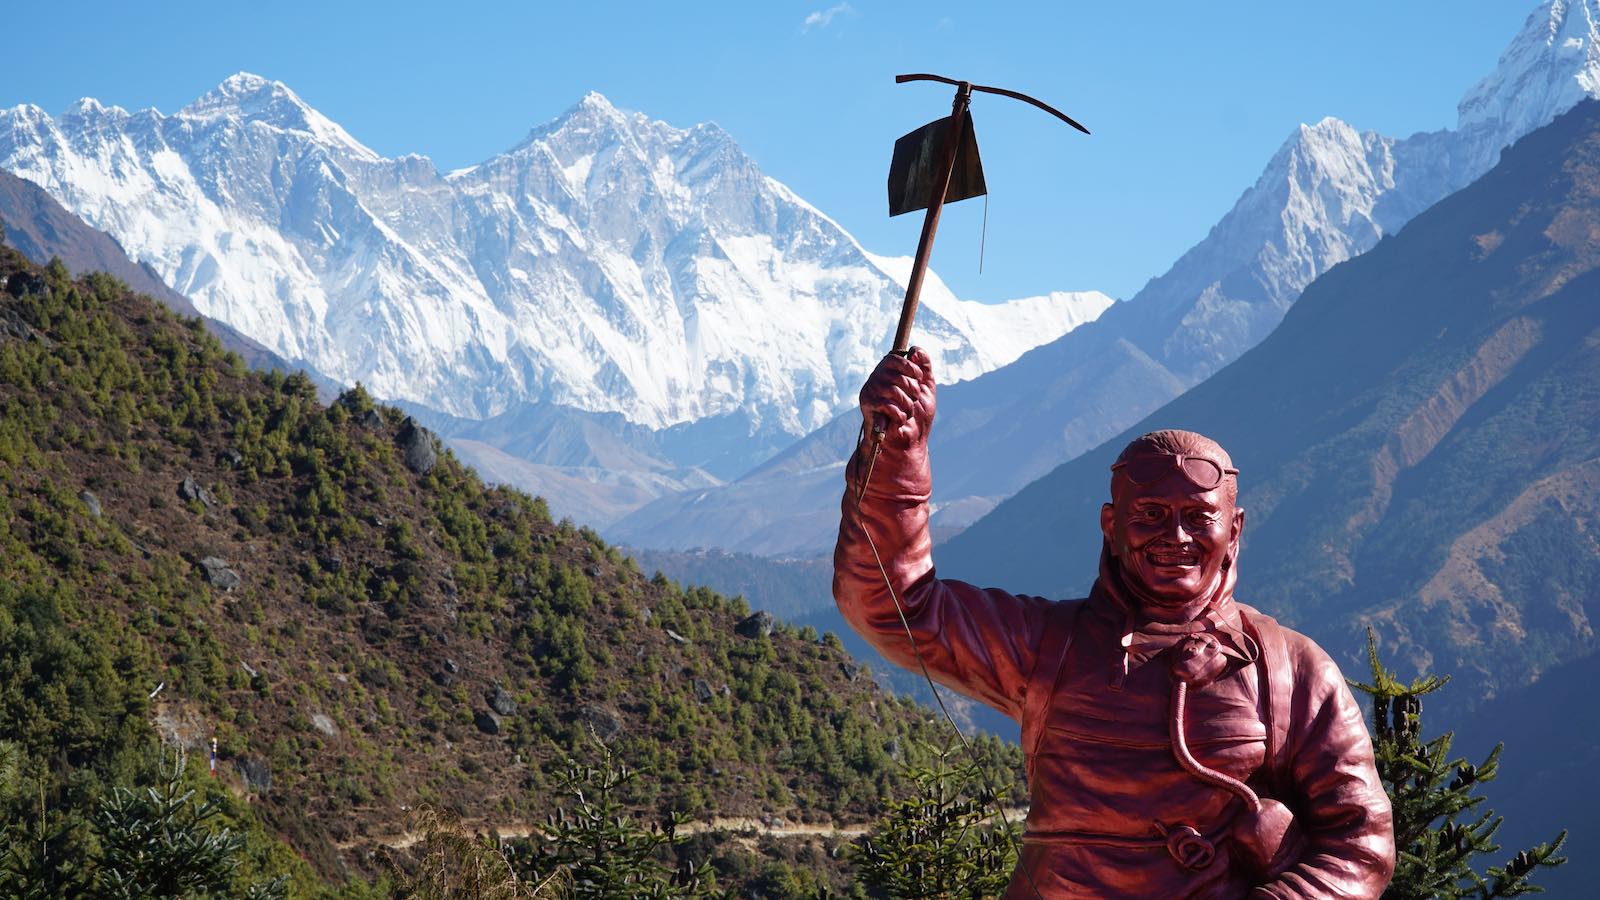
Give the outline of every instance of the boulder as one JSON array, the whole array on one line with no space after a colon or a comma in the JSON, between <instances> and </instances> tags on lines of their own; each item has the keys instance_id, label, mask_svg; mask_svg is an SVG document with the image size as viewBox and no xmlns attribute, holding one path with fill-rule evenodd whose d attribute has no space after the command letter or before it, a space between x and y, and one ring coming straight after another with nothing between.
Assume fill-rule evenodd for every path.
<instances>
[{"instance_id":1,"label":"boulder","mask_svg":"<svg viewBox=\"0 0 1600 900\"><path fill-rule=\"evenodd\" d=\"M508 692L497 684L489 693L488 700L490 707L501 716L513 716L517 710L516 704Z\"/></svg>"},{"instance_id":2,"label":"boulder","mask_svg":"<svg viewBox=\"0 0 1600 900\"><path fill-rule=\"evenodd\" d=\"M418 474L425 474L431 470L437 462L437 451L433 435L426 429L421 426L411 417L407 417L396 437L397 443L403 453L405 463L410 469Z\"/></svg>"},{"instance_id":3,"label":"boulder","mask_svg":"<svg viewBox=\"0 0 1600 900\"><path fill-rule=\"evenodd\" d=\"M703 679L694 679L692 683L692 688L695 695L696 699L702 703L708 702L715 697L716 692L710 683Z\"/></svg>"},{"instance_id":4,"label":"boulder","mask_svg":"<svg viewBox=\"0 0 1600 900\"><path fill-rule=\"evenodd\" d=\"M32 272L23 271L14 273L7 279L6 290L12 297L19 298L29 294L42 292L45 288L45 281L43 277Z\"/></svg>"},{"instance_id":5,"label":"boulder","mask_svg":"<svg viewBox=\"0 0 1600 900\"><path fill-rule=\"evenodd\" d=\"M669 639L681 644L688 644L689 640L680 634L669 628L665 628L665 632Z\"/></svg>"},{"instance_id":6,"label":"boulder","mask_svg":"<svg viewBox=\"0 0 1600 900\"><path fill-rule=\"evenodd\" d=\"M765 610L761 610L739 621L734 628L735 633L741 636L752 639L763 636L770 636L774 630L776 623L775 618Z\"/></svg>"},{"instance_id":7,"label":"boulder","mask_svg":"<svg viewBox=\"0 0 1600 900\"><path fill-rule=\"evenodd\" d=\"M191 477L185 477L180 484L178 492L181 498L187 501L199 500L208 508L214 507L216 500L210 493Z\"/></svg>"},{"instance_id":8,"label":"boulder","mask_svg":"<svg viewBox=\"0 0 1600 900\"><path fill-rule=\"evenodd\" d=\"M34 335L34 330L20 315L10 308L0 308L0 339L13 338L25 341ZM14 277L11 283L15 283Z\"/></svg>"},{"instance_id":9,"label":"boulder","mask_svg":"<svg viewBox=\"0 0 1600 900\"><path fill-rule=\"evenodd\" d=\"M265 793L270 790L272 782L272 776L270 767L264 760L254 757L240 757L234 764L247 790L254 793Z\"/></svg>"},{"instance_id":10,"label":"boulder","mask_svg":"<svg viewBox=\"0 0 1600 900\"><path fill-rule=\"evenodd\" d=\"M615 738L622 732L624 723L617 713L599 704L587 704L579 708L580 722L601 741L606 742Z\"/></svg>"},{"instance_id":11,"label":"boulder","mask_svg":"<svg viewBox=\"0 0 1600 900\"><path fill-rule=\"evenodd\" d=\"M474 721L478 729L487 735L498 735L501 729L500 718L491 712L484 710L480 710L475 713Z\"/></svg>"},{"instance_id":12,"label":"boulder","mask_svg":"<svg viewBox=\"0 0 1600 900\"><path fill-rule=\"evenodd\" d=\"M310 722L315 729L322 734L329 737L337 737L338 731L332 719L325 714L317 713L310 716Z\"/></svg>"},{"instance_id":13,"label":"boulder","mask_svg":"<svg viewBox=\"0 0 1600 900\"><path fill-rule=\"evenodd\" d=\"M217 461L221 464L231 468L237 469L242 467L244 463L244 458L239 450L230 447L220 452L217 456Z\"/></svg>"},{"instance_id":14,"label":"boulder","mask_svg":"<svg viewBox=\"0 0 1600 900\"><path fill-rule=\"evenodd\" d=\"M98 499L95 494L87 490L79 491L78 497L85 505L89 513L92 517L99 518L102 514L102 508Z\"/></svg>"},{"instance_id":15,"label":"boulder","mask_svg":"<svg viewBox=\"0 0 1600 900\"><path fill-rule=\"evenodd\" d=\"M207 556L200 561L200 567L204 570L206 579L212 586L226 591L238 586L242 581L238 573L231 569L226 561L214 556Z\"/></svg>"}]
</instances>

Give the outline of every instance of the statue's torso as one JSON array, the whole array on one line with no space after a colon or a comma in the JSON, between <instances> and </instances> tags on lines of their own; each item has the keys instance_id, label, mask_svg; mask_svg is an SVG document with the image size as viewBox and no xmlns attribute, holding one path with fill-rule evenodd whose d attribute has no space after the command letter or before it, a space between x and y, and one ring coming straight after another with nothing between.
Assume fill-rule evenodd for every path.
<instances>
[{"instance_id":1,"label":"statue's torso","mask_svg":"<svg viewBox=\"0 0 1600 900\"><path fill-rule=\"evenodd\" d=\"M1024 855L1045 898L1076 892L1088 896L1163 897L1239 897L1249 889L1248 878L1230 858L1226 830L1242 804L1231 791L1203 782L1182 768L1173 754L1170 733L1172 685L1165 659L1155 658L1124 673L1119 630L1112 622L1087 610L1076 618L1075 635L1049 704L1040 748L1032 763L1032 798ZM1189 694L1185 735L1198 763L1261 789L1266 736L1256 667L1248 664ZM1200 869L1184 869L1168 850L1165 832L1188 825L1215 846L1215 860ZM1008 897L1033 897L1033 892L1019 872Z\"/></svg>"}]
</instances>

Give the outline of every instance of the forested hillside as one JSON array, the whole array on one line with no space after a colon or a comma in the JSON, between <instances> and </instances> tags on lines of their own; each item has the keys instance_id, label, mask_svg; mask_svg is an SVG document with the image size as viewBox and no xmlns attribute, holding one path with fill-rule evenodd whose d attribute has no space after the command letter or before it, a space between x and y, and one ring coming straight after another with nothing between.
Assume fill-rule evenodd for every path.
<instances>
[{"instance_id":1,"label":"forested hillside","mask_svg":"<svg viewBox=\"0 0 1600 900\"><path fill-rule=\"evenodd\" d=\"M251 372L192 319L182 319L105 275L73 280L60 263L42 269L0 246L0 634L0 719L27 791L0 791L9 820L83 821L107 790L146 769L158 740L201 754L217 739L219 777L258 844L262 867L298 871L271 839L282 838L327 884L382 871L370 849L407 828L408 811L424 804L497 829L539 823L552 808L565 759L596 759L597 738L620 760L648 773L630 782L629 805L653 816L782 818L801 823L860 822L875 816L898 787L900 763L943 741L925 712L882 693L841 650L836 639L749 616L743 602L645 574L590 530L550 519L542 500L487 485L396 410L375 406L359 388L324 406L305 376ZM981 742L987 764L1014 782L1015 748ZM61 858L94 853L81 829L65 828Z\"/></svg>"}]
</instances>

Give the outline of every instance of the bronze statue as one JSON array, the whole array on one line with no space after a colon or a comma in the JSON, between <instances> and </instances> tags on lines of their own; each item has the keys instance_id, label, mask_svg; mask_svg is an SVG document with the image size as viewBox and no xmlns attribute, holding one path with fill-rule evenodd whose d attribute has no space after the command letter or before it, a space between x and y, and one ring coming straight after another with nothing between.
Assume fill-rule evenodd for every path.
<instances>
[{"instance_id":1,"label":"bronze statue","mask_svg":"<svg viewBox=\"0 0 1600 900\"><path fill-rule=\"evenodd\" d=\"M1236 506L1237 472L1223 448L1201 434L1157 431L1131 442L1111 469L1111 502L1101 507L1103 541L1099 577L1087 599L1059 602L935 578L927 521L931 479L926 442L936 403L929 356L915 348L882 360L860 393L866 422L887 422L882 448L866 481L867 440L849 462L834 580L834 595L847 621L891 661L916 670L917 661L889 588L897 594L921 655L935 679L1020 721L1031 797L1021 855L1007 898L1082 896L1168 898L1376 898L1384 891L1395 865L1391 809L1375 768L1364 718L1334 663L1314 642L1233 599L1244 511Z\"/></svg>"}]
</instances>

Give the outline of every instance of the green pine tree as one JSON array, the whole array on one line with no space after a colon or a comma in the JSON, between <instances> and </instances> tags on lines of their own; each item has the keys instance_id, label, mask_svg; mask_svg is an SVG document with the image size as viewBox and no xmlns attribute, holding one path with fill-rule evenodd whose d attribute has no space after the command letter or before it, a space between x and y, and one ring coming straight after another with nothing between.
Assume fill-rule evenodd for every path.
<instances>
[{"instance_id":1,"label":"green pine tree","mask_svg":"<svg viewBox=\"0 0 1600 900\"><path fill-rule=\"evenodd\" d=\"M1378 771L1393 805L1398 864L1384 900L1412 900L1510 897L1544 890L1530 881L1539 868L1560 865L1567 859L1557 854L1566 837L1565 829L1551 841L1516 853L1501 865L1478 871L1473 867L1480 857L1501 852L1493 837L1504 819L1483 806L1485 798L1474 794L1478 786L1495 779L1502 745L1497 745L1477 766L1451 755L1452 732L1424 741L1421 736L1421 698L1442 688L1450 679L1428 674L1406 684L1397 679L1378 660L1375 637L1369 628L1368 645L1373 682L1350 684L1372 697L1373 733Z\"/></svg>"},{"instance_id":2,"label":"green pine tree","mask_svg":"<svg viewBox=\"0 0 1600 900\"><path fill-rule=\"evenodd\" d=\"M877 896L908 900L974 900L1002 895L1016 861L1015 844L1018 826L1011 822L996 824L991 819L996 807L984 785L981 768L976 761L957 763L953 746L937 750L930 766L908 766L907 776L917 787L916 794L893 803L878 824L851 853L862 881Z\"/></svg>"},{"instance_id":3,"label":"green pine tree","mask_svg":"<svg viewBox=\"0 0 1600 900\"><path fill-rule=\"evenodd\" d=\"M602 757L597 766L568 759L560 779L562 791L571 798L570 807L560 807L548 818L542 837L530 840L531 853L519 861L528 879L539 883L564 870L568 894L574 898L636 898L652 900L717 896L714 882L706 866L672 861L671 849L686 839L677 831L684 821L676 814L659 825L644 826L633 819L623 801L623 790L642 773L614 759L609 749L600 744Z\"/></svg>"},{"instance_id":4,"label":"green pine tree","mask_svg":"<svg viewBox=\"0 0 1600 900\"><path fill-rule=\"evenodd\" d=\"M224 813L220 797L196 798L196 789L185 785L184 759L179 754L169 765L160 764L154 784L139 792L116 786L101 802L95 821L103 849L99 867L100 895L112 898L175 898L243 896L249 900L277 900L286 894L286 884L282 878L245 885L236 891L236 875L246 847L244 835L215 821Z\"/></svg>"},{"instance_id":5,"label":"green pine tree","mask_svg":"<svg viewBox=\"0 0 1600 900\"><path fill-rule=\"evenodd\" d=\"M0 811L7 811L12 819L0 826L0 896L17 900L50 900L54 898L83 896L91 892L91 874L79 857L85 831L81 818L66 815L46 802L46 780L42 774L33 771L22 748L13 741L0 741Z\"/></svg>"}]
</instances>

